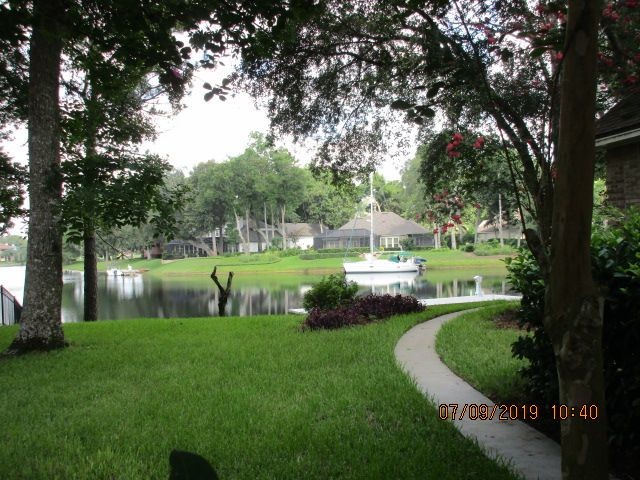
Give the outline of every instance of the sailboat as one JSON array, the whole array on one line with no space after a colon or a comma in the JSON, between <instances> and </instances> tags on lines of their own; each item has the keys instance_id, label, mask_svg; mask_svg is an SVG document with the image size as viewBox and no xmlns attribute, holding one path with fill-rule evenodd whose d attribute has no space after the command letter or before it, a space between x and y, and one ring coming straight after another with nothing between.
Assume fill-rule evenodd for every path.
<instances>
[{"instance_id":1,"label":"sailboat","mask_svg":"<svg viewBox=\"0 0 640 480\"><path fill-rule=\"evenodd\" d=\"M370 175L370 204L371 208L370 217L370 252L365 254L365 260L361 261L347 261L343 262L343 267L346 274L379 273L418 272L420 267L412 258L403 257L399 255L396 257L396 261L385 259L377 259L374 253L374 223L373 206L374 202L373 189L373 172Z\"/></svg>"}]
</instances>

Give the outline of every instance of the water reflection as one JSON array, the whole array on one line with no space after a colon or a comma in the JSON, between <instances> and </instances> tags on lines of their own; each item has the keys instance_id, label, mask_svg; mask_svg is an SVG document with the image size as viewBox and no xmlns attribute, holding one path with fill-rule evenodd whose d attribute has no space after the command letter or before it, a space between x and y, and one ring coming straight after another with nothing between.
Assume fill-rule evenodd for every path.
<instances>
[{"instance_id":1,"label":"water reflection","mask_svg":"<svg viewBox=\"0 0 640 480\"><path fill-rule=\"evenodd\" d=\"M201 317L218 316L218 289L208 277L159 278L148 275L129 277L108 277L102 274L99 278L99 319L121 319L141 317ZM368 274L352 276L360 284L360 294L370 293L409 294L421 298L434 298L473 295L475 291L474 275L483 275L482 289L485 294L496 293L510 293L504 271L457 270L449 272L429 271L422 275L411 273L374 275ZM266 277L252 277L237 275L227 305L227 314L237 316L264 314L282 314L293 308L301 308L303 295L322 276L296 275L273 275ZM82 322L83 288L83 275L79 273L65 273L64 278L62 312L64 322ZM15 281L25 271L22 266L22 272L0 268L0 283L5 284L9 280Z\"/></svg>"}]
</instances>

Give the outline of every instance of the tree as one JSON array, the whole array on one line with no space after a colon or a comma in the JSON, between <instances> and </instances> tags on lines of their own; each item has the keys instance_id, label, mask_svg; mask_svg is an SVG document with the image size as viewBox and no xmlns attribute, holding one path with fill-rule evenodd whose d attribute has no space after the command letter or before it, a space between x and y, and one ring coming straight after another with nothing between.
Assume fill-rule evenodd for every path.
<instances>
[{"instance_id":1,"label":"tree","mask_svg":"<svg viewBox=\"0 0 640 480\"><path fill-rule=\"evenodd\" d=\"M45 350L63 347L65 343L61 322L62 269L62 233L57 220L60 213L61 187L59 144L59 90L60 62L64 31L64 18L69 6L62 0L34 0L31 38L29 48L28 122L29 184L30 211L29 222L27 262L25 281L24 306L18 333L8 351Z\"/></svg>"},{"instance_id":2,"label":"tree","mask_svg":"<svg viewBox=\"0 0 640 480\"><path fill-rule=\"evenodd\" d=\"M518 206L506 156L498 138L485 137L471 131L454 132L448 128L435 135L418 149L417 157L420 161L420 181L438 204L443 197L442 192L451 192L468 204L474 204L476 212L475 227L477 232L483 209L491 222L501 227L501 221L514 222L513 213L518 210ZM523 191L524 187L521 181L521 171L514 165L516 183L515 188L519 191ZM452 219L448 216L445 223L451 223ZM525 210L531 210L529 205Z\"/></svg>"},{"instance_id":3,"label":"tree","mask_svg":"<svg viewBox=\"0 0 640 480\"><path fill-rule=\"evenodd\" d=\"M546 292L544 324L554 346L560 391L560 402L574 407L583 404L593 404L605 407L604 389L602 335L603 323L599 297L592 274L590 248L595 152L595 129L599 4L596 0L570 0L568 22L565 40L561 89L560 119L550 258L550 277ZM603 415L594 421L571 420L561 423L563 476L570 478L608 478L606 420Z\"/></svg>"},{"instance_id":4,"label":"tree","mask_svg":"<svg viewBox=\"0 0 640 480\"><path fill-rule=\"evenodd\" d=\"M163 234L171 236L174 230L174 212L183 206L184 189L179 187L171 189L165 187L165 177L171 167L164 160L150 155L113 157L106 155L102 160L109 166L100 168L96 164L96 157L88 159L88 164L82 161L70 162L66 165L65 172L68 186L63 203L63 222L70 243L83 243L84 259L84 321L97 320L97 261L96 236L100 231L105 232L128 225L138 226L148 222L153 226L155 235Z\"/></svg>"},{"instance_id":5,"label":"tree","mask_svg":"<svg viewBox=\"0 0 640 480\"><path fill-rule=\"evenodd\" d=\"M194 239L203 232L210 232L212 239L212 255L217 255L223 251L223 231L231 216L235 199L235 193L231 188L232 182L230 177L232 173L227 163L217 163L211 161L197 165L189 177L189 183L191 191L191 200L188 205L185 214L187 218L186 224L191 228L191 234L187 237ZM216 230L220 233L220 245L216 245L215 238Z\"/></svg>"},{"instance_id":6,"label":"tree","mask_svg":"<svg viewBox=\"0 0 640 480\"><path fill-rule=\"evenodd\" d=\"M356 189L345 185L339 186L333 185L328 175L320 175L313 177L308 170L303 170L307 177L303 200L297 210L299 216L308 222L319 223L321 227L338 228L352 218L356 210Z\"/></svg>"}]
</instances>

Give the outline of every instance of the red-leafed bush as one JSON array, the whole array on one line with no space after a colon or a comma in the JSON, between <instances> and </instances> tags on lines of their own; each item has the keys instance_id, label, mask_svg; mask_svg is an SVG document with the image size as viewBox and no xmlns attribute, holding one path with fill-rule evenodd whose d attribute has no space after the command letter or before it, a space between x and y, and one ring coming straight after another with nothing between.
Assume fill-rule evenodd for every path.
<instances>
[{"instance_id":1,"label":"red-leafed bush","mask_svg":"<svg viewBox=\"0 0 640 480\"><path fill-rule=\"evenodd\" d=\"M349 305L327 310L316 308L311 309L303 325L307 329L335 329L348 326L365 324L399 314L413 313L423 311L425 307L414 297L408 296L384 294L386 295L369 295L357 298Z\"/></svg>"}]
</instances>

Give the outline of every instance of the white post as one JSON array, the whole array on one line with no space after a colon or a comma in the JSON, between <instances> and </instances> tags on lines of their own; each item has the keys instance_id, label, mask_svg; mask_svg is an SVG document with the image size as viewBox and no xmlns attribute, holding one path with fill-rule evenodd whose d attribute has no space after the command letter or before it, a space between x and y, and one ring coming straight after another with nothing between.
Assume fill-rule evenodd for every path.
<instances>
[{"instance_id":1,"label":"white post","mask_svg":"<svg viewBox=\"0 0 640 480\"><path fill-rule=\"evenodd\" d=\"M475 295L478 296L483 296L481 285L483 277L478 275L479 276L474 276L473 278L475 281L476 286Z\"/></svg>"}]
</instances>

